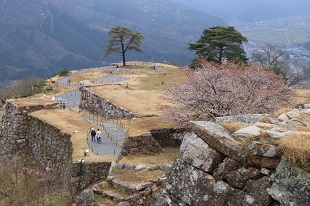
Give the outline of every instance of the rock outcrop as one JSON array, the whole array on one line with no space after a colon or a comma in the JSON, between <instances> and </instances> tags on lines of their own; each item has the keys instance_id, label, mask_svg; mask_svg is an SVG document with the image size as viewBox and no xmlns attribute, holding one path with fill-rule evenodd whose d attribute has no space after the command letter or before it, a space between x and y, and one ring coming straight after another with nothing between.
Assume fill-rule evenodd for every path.
<instances>
[{"instance_id":1,"label":"rock outcrop","mask_svg":"<svg viewBox=\"0 0 310 206\"><path fill-rule=\"evenodd\" d=\"M169 174L168 173L167 183L155 205L158 206L196 205L200 206L207 205L251 205L255 206L280 205L296 206L301 205L310 205L310 172L301 168L286 161L278 147L277 139L291 133L299 133L294 129L297 127L308 127L310 120L310 111L306 110L294 110L290 112L282 115L277 119L266 116L251 126L242 129L234 133L229 132L227 129L214 122L191 122L191 131L184 135L182 144L179 149L183 159L175 161ZM263 136L263 138L257 138Z\"/></svg>"}]
</instances>

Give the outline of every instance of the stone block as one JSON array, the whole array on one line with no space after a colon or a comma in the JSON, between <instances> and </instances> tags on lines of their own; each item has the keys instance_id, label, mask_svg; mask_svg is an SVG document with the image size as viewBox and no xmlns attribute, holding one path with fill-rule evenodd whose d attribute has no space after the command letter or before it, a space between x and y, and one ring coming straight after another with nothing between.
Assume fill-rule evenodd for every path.
<instances>
[{"instance_id":1,"label":"stone block","mask_svg":"<svg viewBox=\"0 0 310 206\"><path fill-rule=\"evenodd\" d=\"M253 126L247 126L249 127L242 128L235 132L234 131L234 136L246 137L251 136L259 136L261 133L261 128L255 125L251 125Z\"/></svg>"},{"instance_id":2,"label":"stone block","mask_svg":"<svg viewBox=\"0 0 310 206\"><path fill-rule=\"evenodd\" d=\"M218 180L221 180L226 177L227 174L242 167L242 164L239 162L233 159L226 157L224 160L213 173L213 177Z\"/></svg>"},{"instance_id":3,"label":"stone block","mask_svg":"<svg viewBox=\"0 0 310 206\"><path fill-rule=\"evenodd\" d=\"M153 171L161 169L158 165L153 165L149 167L148 170Z\"/></svg>"},{"instance_id":4,"label":"stone block","mask_svg":"<svg viewBox=\"0 0 310 206\"><path fill-rule=\"evenodd\" d=\"M180 153L182 154L183 160L192 165L206 172L207 172L211 173L218 165L218 164L222 162L225 157L223 154L212 148L194 133L191 133L191 135L186 135L183 140L182 144L180 148Z\"/></svg>"},{"instance_id":5,"label":"stone block","mask_svg":"<svg viewBox=\"0 0 310 206\"><path fill-rule=\"evenodd\" d=\"M247 182L245 189L245 191L247 194L251 194L254 198L254 205L259 205L263 206L266 205L270 205L270 204L272 200L271 196L268 194L267 189L271 187L272 183L272 182L269 177L265 176L257 180L251 180Z\"/></svg>"},{"instance_id":6,"label":"stone block","mask_svg":"<svg viewBox=\"0 0 310 206\"><path fill-rule=\"evenodd\" d=\"M163 165L161 169L163 171L170 171L171 169L171 165Z\"/></svg>"},{"instance_id":7,"label":"stone block","mask_svg":"<svg viewBox=\"0 0 310 206\"><path fill-rule=\"evenodd\" d=\"M229 184L231 186L235 188L242 189L244 188L248 180L262 176L260 170L256 168L251 167L247 168L242 167L234 171L232 171L225 176L225 178Z\"/></svg>"},{"instance_id":8,"label":"stone block","mask_svg":"<svg viewBox=\"0 0 310 206\"><path fill-rule=\"evenodd\" d=\"M224 127L213 122L199 121L193 121L189 123L191 123L191 127L193 131L199 137L210 146L216 150L231 158L242 161L245 159L245 154L241 152L244 150L244 149L240 142L239 142L231 136L229 131L225 128Z\"/></svg>"},{"instance_id":9,"label":"stone block","mask_svg":"<svg viewBox=\"0 0 310 206\"><path fill-rule=\"evenodd\" d=\"M131 206L130 202L124 201L118 203L114 206Z\"/></svg>"},{"instance_id":10,"label":"stone block","mask_svg":"<svg viewBox=\"0 0 310 206\"><path fill-rule=\"evenodd\" d=\"M88 189L84 190L75 198L76 206L88 206L95 200L94 198L94 194L92 190L91 189Z\"/></svg>"},{"instance_id":11,"label":"stone block","mask_svg":"<svg viewBox=\"0 0 310 206\"><path fill-rule=\"evenodd\" d=\"M136 166L131 164L125 164L123 168L129 170L135 170Z\"/></svg>"},{"instance_id":12,"label":"stone block","mask_svg":"<svg viewBox=\"0 0 310 206\"><path fill-rule=\"evenodd\" d=\"M282 205L291 205L295 206L304 205L310 205L310 172L300 168L298 166L290 164L286 160L282 159L280 163L276 169L275 178L272 185L270 189L267 189L268 194L272 196L272 198L278 201Z\"/></svg>"},{"instance_id":13,"label":"stone block","mask_svg":"<svg viewBox=\"0 0 310 206\"><path fill-rule=\"evenodd\" d=\"M176 197L179 201L178 204L181 205L185 203L189 205L224 205L231 193L233 189L226 183L222 181L217 181L210 175L180 160L176 160L172 169L168 176L168 182L166 186L166 189L169 194Z\"/></svg>"},{"instance_id":14,"label":"stone block","mask_svg":"<svg viewBox=\"0 0 310 206\"><path fill-rule=\"evenodd\" d=\"M269 142L263 141L252 141L251 143L250 141L248 148L250 153L252 153L254 155L258 155L268 157L274 157L279 158L279 155L277 153L277 147L273 144Z\"/></svg>"},{"instance_id":15,"label":"stone block","mask_svg":"<svg viewBox=\"0 0 310 206\"><path fill-rule=\"evenodd\" d=\"M115 168L118 169L123 169L125 165L125 163L119 162L118 161L115 165Z\"/></svg>"},{"instance_id":16,"label":"stone block","mask_svg":"<svg viewBox=\"0 0 310 206\"><path fill-rule=\"evenodd\" d=\"M138 183L137 185L129 187L131 188L131 189L135 191L139 191L149 187L153 185L153 183L151 182L141 182L143 183Z\"/></svg>"},{"instance_id":17,"label":"stone block","mask_svg":"<svg viewBox=\"0 0 310 206\"><path fill-rule=\"evenodd\" d=\"M148 169L147 168L145 165L141 164L140 164L136 166L135 171L140 171Z\"/></svg>"}]
</instances>

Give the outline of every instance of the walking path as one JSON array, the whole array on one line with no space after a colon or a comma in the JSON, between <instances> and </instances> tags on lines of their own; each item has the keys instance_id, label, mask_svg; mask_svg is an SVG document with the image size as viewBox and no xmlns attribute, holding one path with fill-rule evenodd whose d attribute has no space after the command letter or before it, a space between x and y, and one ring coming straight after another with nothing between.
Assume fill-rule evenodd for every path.
<instances>
[{"instance_id":1,"label":"walking path","mask_svg":"<svg viewBox=\"0 0 310 206\"><path fill-rule=\"evenodd\" d=\"M91 140L91 136L89 136L87 142L89 146L91 151L92 151L97 155L119 155L120 151L121 151L121 147L115 146L107 137L104 131L102 132L101 143L95 142ZM98 128L102 130L103 129L101 125L101 128Z\"/></svg>"},{"instance_id":2,"label":"walking path","mask_svg":"<svg viewBox=\"0 0 310 206\"><path fill-rule=\"evenodd\" d=\"M98 122L98 121L85 116L84 117L86 120L94 124L95 130L100 129L102 132L101 144L91 141L91 136L89 136L87 142L90 148L95 154L100 155L117 155L121 152L121 148L128 134L122 129L120 125L114 123L106 122ZM109 66L108 67L104 67L85 69L80 70L68 76L58 80L58 86L73 86L74 90L63 94L54 98L54 101L59 102L65 103L65 109L73 109L78 108L80 103L81 97L81 92L77 89L79 85L72 85L68 84L68 80L73 76L77 75L90 70L102 70L114 72L116 71L125 74L130 72L134 73L134 70L130 70L126 68L117 68ZM105 83L113 83L123 81L128 79L124 77L119 75L110 75L108 76L100 77L91 79L90 81L93 81ZM152 68L159 70L164 69L160 67L155 66ZM136 70L141 71L142 70Z\"/></svg>"},{"instance_id":3,"label":"walking path","mask_svg":"<svg viewBox=\"0 0 310 206\"><path fill-rule=\"evenodd\" d=\"M112 123L106 122L101 122L97 120L92 119L88 117L84 116L85 119L90 122L94 124L94 128L95 130L100 129L102 132L101 144L91 141L91 137L90 134L87 141L90 148L95 154L100 155L117 155L121 152L121 148L127 136L127 133L123 130L119 124Z\"/></svg>"}]
</instances>

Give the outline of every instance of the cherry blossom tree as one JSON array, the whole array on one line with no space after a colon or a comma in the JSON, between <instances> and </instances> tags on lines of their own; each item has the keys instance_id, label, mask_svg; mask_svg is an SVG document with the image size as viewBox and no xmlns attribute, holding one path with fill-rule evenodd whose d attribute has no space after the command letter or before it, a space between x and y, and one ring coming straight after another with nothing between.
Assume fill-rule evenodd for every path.
<instances>
[{"instance_id":1,"label":"cherry blossom tree","mask_svg":"<svg viewBox=\"0 0 310 206\"><path fill-rule=\"evenodd\" d=\"M219 65L205 60L201 60L201 69L194 71L192 70L188 71L188 76L184 83L179 85L171 86L166 89L166 98L175 103L171 106L167 107L162 110L164 117L168 120L183 122L194 120L209 120L219 116L253 113L270 113L282 107L292 103L291 98L293 92L291 88L284 84L282 76L278 75L271 71L267 71L258 65L253 64L246 66L229 63Z\"/></svg>"}]
</instances>

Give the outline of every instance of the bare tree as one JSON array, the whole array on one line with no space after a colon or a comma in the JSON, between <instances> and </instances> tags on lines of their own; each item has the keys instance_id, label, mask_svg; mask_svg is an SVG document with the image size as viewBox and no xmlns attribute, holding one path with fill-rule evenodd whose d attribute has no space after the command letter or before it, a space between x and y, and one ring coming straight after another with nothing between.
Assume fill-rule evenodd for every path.
<instances>
[{"instance_id":1,"label":"bare tree","mask_svg":"<svg viewBox=\"0 0 310 206\"><path fill-rule=\"evenodd\" d=\"M262 48L263 52L254 53L252 56L254 60L254 61L259 62L264 69L273 71L277 74L285 74L287 69L288 69L289 60L288 56L285 55L285 51L281 49L274 44L270 44L268 43Z\"/></svg>"},{"instance_id":2,"label":"bare tree","mask_svg":"<svg viewBox=\"0 0 310 206\"><path fill-rule=\"evenodd\" d=\"M59 185L62 185L59 175L38 168L34 165L27 165L29 164L33 164L33 162L29 163L24 159L16 155L4 165L0 165L0 205L35 205L39 206L54 205L69 205L72 201L69 191L67 193L62 191Z\"/></svg>"},{"instance_id":3,"label":"bare tree","mask_svg":"<svg viewBox=\"0 0 310 206\"><path fill-rule=\"evenodd\" d=\"M247 67L230 63L220 65L205 61L201 61L202 69L195 71L189 71L186 81L182 85L171 86L166 89L167 97L170 101L175 103L175 105L164 108L162 112L164 116L167 120L172 120L182 122L186 122L190 120L207 120L219 116L232 115L250 113L269 113L281 107L291 103L291 96L293 92L288 86L284 84L281 76L275 74L274 72L265 70L257 65L253 64Z\"/></svg>"},{"instance_id":4,"label":"bare tree","mask_svg":"<svg viewBox=\"0 0 310 206\"><path fill-rule=\"evenodd\" d=\"M262 47L262 52L259 52L252 54L252 59L253 57L254 62L258 62L265 70L270 70L274 72L275 74L279 75L283 75L284 80L289 86L294 84L301 80L304 76L304 71L305 70L300 67L298 67L291 62L289 56L284 50L279 48L276 44L271 44L269 43Z\"/></svg>"}]
</instances>

